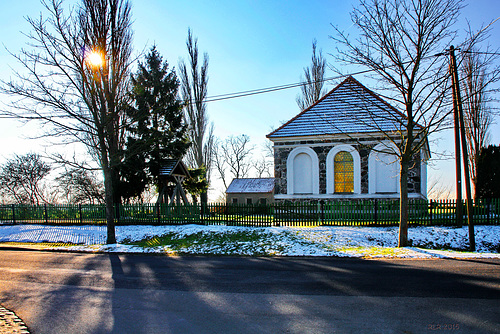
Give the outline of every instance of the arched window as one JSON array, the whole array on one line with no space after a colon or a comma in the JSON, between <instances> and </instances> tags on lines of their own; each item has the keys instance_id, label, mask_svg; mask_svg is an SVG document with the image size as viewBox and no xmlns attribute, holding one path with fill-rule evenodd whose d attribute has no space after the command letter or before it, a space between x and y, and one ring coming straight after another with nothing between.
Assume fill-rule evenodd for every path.
<instances>
[{"instance_id":1,"label":"arched window","mask_svg":"<svg viewBox=\"0 0 500 334\"><path fill-rule=\"evenodd\" d=\"M341 151L335 155L334 160L334 177L335 193L350 193L354 192L354 161L352 156L349 152Z\"/></svg>"},{"instance_id":2,"label":"arched window","mask_svg":"<svg viewBox=\"0 0 500 334\"><path fill-rule=\"evenodd\" d=\"M353 146L346 144L334 146L329 152L327 156L326 163L327 194L333 194L337 193L344 194L361 194L361 162L359 153Z\"/></svg>"}]
</instances>

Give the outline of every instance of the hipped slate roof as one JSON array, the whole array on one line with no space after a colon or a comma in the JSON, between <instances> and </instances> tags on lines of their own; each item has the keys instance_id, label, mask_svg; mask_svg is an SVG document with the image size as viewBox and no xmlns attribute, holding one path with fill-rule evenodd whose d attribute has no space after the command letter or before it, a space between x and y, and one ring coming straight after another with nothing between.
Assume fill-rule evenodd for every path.
<instances>
[{"instance_id":1,"label":"hipped slate roof","mask_svg":"<svg viewBox=\"0 0 500 334\"><path fill-rule=\"evenodd\" d=\"M405 116L355 79L351 75L317 102L271 133L266 136L271 139L285 137L348 134L378 132L390 132L404 130Z\"/></svg>"},{"instance_id":2,"label":"hipped slate roof","mask_svg":"<svg viewBox=\"0 0 500 334\"><path fill-rule=\"evenodd\" d=\"M274 191L274 178L245 178L241 179L234 179L229 186L226 191L226 193L269 193Z\"/></svg>"}]
</instances>

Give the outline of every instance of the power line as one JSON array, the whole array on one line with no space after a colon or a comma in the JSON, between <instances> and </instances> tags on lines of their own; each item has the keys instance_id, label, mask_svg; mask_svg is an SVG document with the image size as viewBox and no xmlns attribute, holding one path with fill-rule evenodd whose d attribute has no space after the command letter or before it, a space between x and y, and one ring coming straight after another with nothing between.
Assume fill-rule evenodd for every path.
<instances>
[{"instance_id":1,"label":"power line","mask_svg":"<svg viewBox=\"0 0 500 334\"><path fill-rule=\"evenodd\" d=\"M277 86L273 86L265 88L251 90L238 92L223 94L207 97L203 102L212 102L255 95L288 89L302 86L306 84L306 82L300 82L294 83L281 85ZM375 72L378 70L372 69L365 70L344 75L340 75L319 80L314 82L322 82L341 79L350 76L368 73L371 72ZM424 59L431 58L442 54L437 54L421 58ZM411 63L411 59L410 61L404 62L402 64ZM192 104L196 103L196 100L189 103ZM388 68L392 67L396 65L386 67Z\"/></svg>"},{"instance_id":2,"label":"power line","mask_svg":"<svg viewBox=\"0 0 500 334\"><path fill-rule=\"evenodd\" d=\"M476 51L472 51L464 50L466 51L461 51L462 53L475 54L492 55L500 56L500 53L496 52L484 52Z\"/></svg>"},{"instance_id":3,"label":"power line","mask_svg":"<svg viewBox=\"0 0 500 334\"><path fill-rule=\"evenodd\" d=\"M238 98L267 93L283 90L294 88L302 86L306 84L306 82L298 82L294 83L286 84L276 86L272 86L263 88L250 90L231 93L221 94L208 97L203 101L207 103L237 98ZM371 72L375 72L378 70L372 69L365 70L356 72L345 75L340 75L323 79L315 82L323 82L336 80L344 78L355 75L363 74ZM432 55L423 58L421 59L426 59L450 54L446 51L443 52ZM461 52L474 53L480 53L473 51L463 51ZM490 54L500 55L500 53L487 53ZM405 62L402 64L411 63L411 59L410 61ZM196 100L189 103L192 104L196 103ZM393 66L389 66L389 68Z\"/></svg>"},{"instance_id":4,"label":"power line","mask_svg":"<svg viewBox=\"0 0 500 334\"><path fill-rule=\"evenodd\" d=\"M212 96L205 99L205 102L211 102L242 97L261 94L266 93L298 87L303 86L306 82L297 82L299 83L294 83L268 87L264 88L245 91L224 94ZM346 77L350 75L357 75L373 71L375 70L364 70L346 75L342 75L326 78L314 82L323 82L341 79Z\"/></svg>"}]
</instances>

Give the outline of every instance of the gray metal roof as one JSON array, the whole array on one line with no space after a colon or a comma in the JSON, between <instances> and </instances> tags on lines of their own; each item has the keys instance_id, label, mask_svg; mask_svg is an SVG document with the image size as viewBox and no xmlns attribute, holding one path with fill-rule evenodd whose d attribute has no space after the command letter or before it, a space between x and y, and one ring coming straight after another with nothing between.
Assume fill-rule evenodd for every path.
<instances>
[{"instance_id":1,"label":"gray metal roof","mask_svg":"<svg viewBox=\"0 0 500 334\"><path fill-rule=\"evenodd\" d=\"M271 133L266 137L271 138L302 136L310 136L344 134L379 132L389 132L403 130L406 120L405 116L360 83L350 76L317 102Z\"/></svg>"},{"instance_id":2,"label":"gray metal roof","mask_svg":"<svg viewBox=\"0 0 500 334\"><path fill-rule=\"evenodd\" d=\"M226 193L269 193L274 191L274 178L243 178L239 179L234 179L229 186L226 191Z\"/></svg>"}]
</instances>

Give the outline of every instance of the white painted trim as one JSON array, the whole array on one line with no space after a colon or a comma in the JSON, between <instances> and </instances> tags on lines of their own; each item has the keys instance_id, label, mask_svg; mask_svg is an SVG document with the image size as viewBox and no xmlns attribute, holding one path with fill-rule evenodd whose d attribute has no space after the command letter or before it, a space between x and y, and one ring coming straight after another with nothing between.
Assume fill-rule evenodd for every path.
<instances>
[{"instance_id":1,"label":"white painted trim","mask_svg":"<svg viewBox=\"0 0 500 334\"><path fill-rule=\"evenodd\" d=\"M349 199L400 199L400 193L394 193L392 194L330 194L304 195L277 194L274 195L275 200L288 200L299 199L322 200ZM408 193L408 197L412 199L425 199L425 196L419 193Z\"/></svg>"},{"instance_id":2,"label":"white painted trim","mask_svg":"<svg viewBox=\"0 0 500 334\"><path fill-rule=\"evenodd\" d=\"M360 140L361 141L342 142L341 144L344 145L358 145L360 144L365 145L369 145L376 144L380 143L380 140L369 140L364 141ZM313 143L306 145L309 147L332 147L340 144L339 142L333 142L325 143L319 142L317 143ZM282 149L291 148L302 147L305 145L303 144L298 144L296 145L274 145L273 147L276 149Z\"/></svg>"},{"instance_id":3,"label":"white painted trim","mask_svg":"<svg viewBox=\"0 0 500 334\"><path fill-rule=\"evenodd\" d=\"M361 162L359 153L353 146L345 144L334 146L329 152L326 159L326 182L327 194L335 194L334 175L334 158L337 153L344 151L350 153L353 158L354 171L354 194L358 194L361 193Z\"/></svg>"},{"instance_id":4,"label":"white painted trim","mask_svg":"<svg viewBox=\"0 0 500 334\"><path fill-rule=\"evenodd\" d=\"M275 143L294 141L300 141L323 140L331 140L352 139L355 141L365 139L376 140L379 142L378 138L385 138L392 133L380 132L362 132L360 133L346 133L334 134L316 135L300 136L278 137L267 137L267 139ZM389 136L395 138L400 138L401 134L398 132L393 132L394 136Z\"/></svg>"},{"instance_id":5,"label":"white painted trim","mask_svg":"<svg viewBox=\"0 0 500 334\"><path fill-rule=\"evenodd\" d=\"M312 175L312 194L319 194L319 160L317 156L316 152L309 147L305 146L301 146L296 148L289 153L287 160L287 194L294 195L294 183L293 176L294 178L293 167L293 162L295 157L299 154L304 153L310 156L312 163L311 169Z\"/></svg>"},{"instance_id":6,"label":"white painted trim","mask_svg":"<svg viewBox=\"0 0 500 334\"><path fill-rule=\"evenodd\" d=\"M394 143L387 141L383 141L370 150L368 161L368 194L376 194L377 192L376 186L377 180L377 171L375 163L377 158L376 156L379 152L384 151L391 150L395 153L398 152L398 149ZM398 169L398 179L397 186L396 190L398 195L400 192L400 172Z\"/></svg>"}]
</instances>

